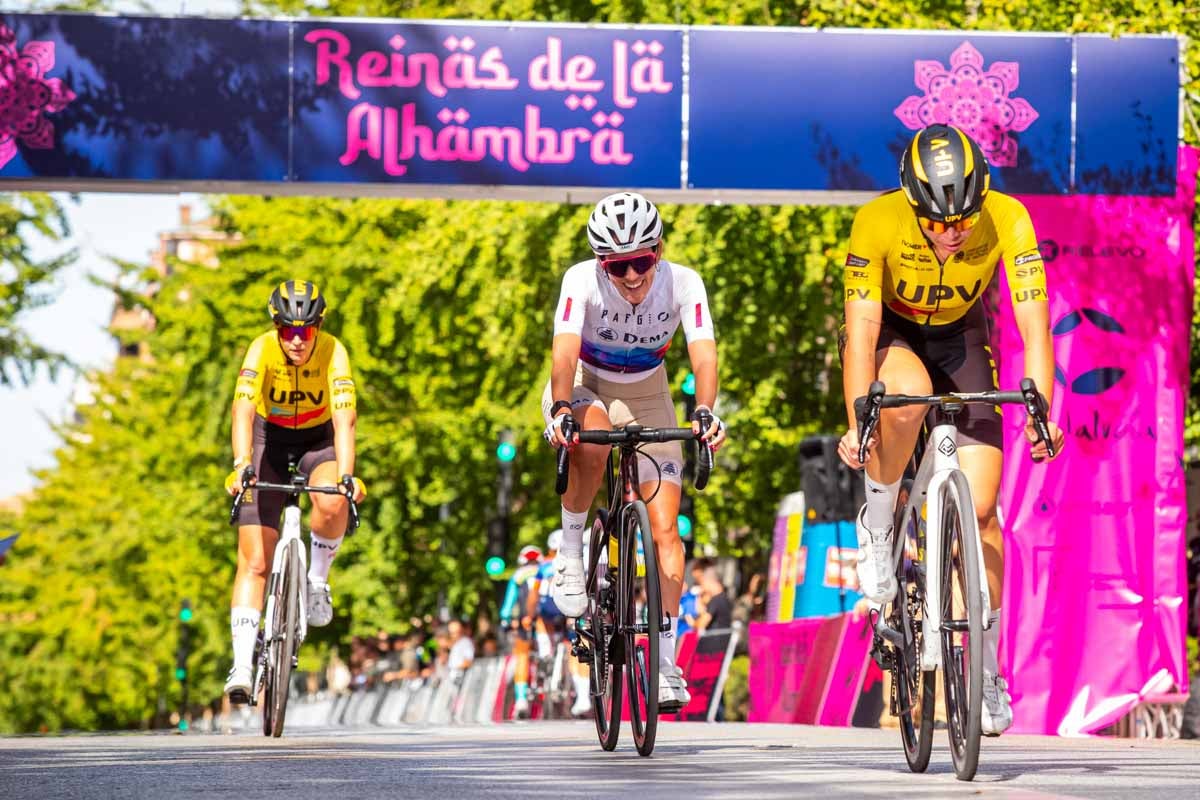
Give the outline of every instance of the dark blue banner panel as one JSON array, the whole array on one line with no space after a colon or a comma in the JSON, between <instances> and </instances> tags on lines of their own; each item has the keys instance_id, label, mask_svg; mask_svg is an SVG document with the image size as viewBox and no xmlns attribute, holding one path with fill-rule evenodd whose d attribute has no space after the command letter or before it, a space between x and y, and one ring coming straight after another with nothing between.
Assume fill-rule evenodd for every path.
<instances>
[{"instance_id":1,"label":"dark blue banner panel","mask_svg":"<svg viewBox=\"0 0 1200 800\"><path fill-rule=\"evenodd\" d=\"M295 111L294 178L299 181L386 182L679 188L681 158L682 30L648 28L518 27L468 24L407 24L388 22L306 22L295 25Z\"/></svg>"},{"instance_id":2,"label":"dark blue banner panel","mask_svg":"<svg viewBox=\"0 0 1200 800\"><path fill-rule=\"evenodd\" d=\"M98 17L82 15L5 15L0 21L0 175L146 180L280 181L286 179L288 126L288 25L269 21Z\"/></svg>"},{"instance_id":3,"label":"dark blue banner panel","mask_svg":"<svg viewBox=\"0 0 1200 800\"><path fill-rule=\"evenodd\" d=\"M1071 148L1071 39L1066 36L982 36L824 31L702 29L691 32L690 63L689 187L782 189L879 190L896 187L900 153L916 129L938 121L963 127L979 142L993 167L994 185L1006 191L1048 193L1068 192Z\"/></svg>"},{"instance_id":4,"label":"dark blue banner panel","mask_svg":"<svg viewBox=\"0 0 1200 800\"><path fill-rule=\"evenodd\" d=\"M1122 37L926 32L315 19L252 20L0 14L0 179L17 188L139 189L138 181L205 184L206 191L319 192L571 199L578 189L637 188L671 191L675 200L739 199L754 202L859 202L868 193L895 187L899 154L915 130L937 121L959 125L981 143L998 189L1029 194L1088 193L1167 195L1174 193L1179 86L1179 40L1170 36Z\"/></svg>"},{"instance_id":5,"label":"dark blue banner panel","mask_svg":"<svg viewBox=\"0 0 1200 800\"><path fill-rule=\"evenodd\" d=\"M1174 88L1180 77L1179 42L1173 38L1141 37L1116 39L1099 36L1077 37L1077 111L1076 190L1082 193L1150 195L1173 194L1176 180L1176 161L1179 119L1179 94Z\"/></svg>"}]
</instances>

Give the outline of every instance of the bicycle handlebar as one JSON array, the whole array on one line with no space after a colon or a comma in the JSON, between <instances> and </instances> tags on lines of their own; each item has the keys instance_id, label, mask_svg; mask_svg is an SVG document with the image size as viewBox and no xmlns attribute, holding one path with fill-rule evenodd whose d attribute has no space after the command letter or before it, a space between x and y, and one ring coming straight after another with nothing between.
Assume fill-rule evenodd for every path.
<instances>
[{"instance_id":1,"label":"bicycle handlebar","mask_svg":"<svg viewBox=\"0 0 1200 800\"><path fill-rule=\"evenodd\" d=\"M991 405L1022 404L1033 422L1038 441L1046 443L1048 457L1054 457L1055 451L1049 433L1047 415L1047 404L1031 378L1021 378L1019 391L993 391L970 393L946 393L930 395L886 395L883 382L873 381L866 395L855 399L854 407L860 441L859 460L861 464L866 458L869 438L878 426L881 409L915 405L937 406L945 410L960 410L964 404L987 404Z\"/></svg>"},{"instance_id":2,"label":"bicycle handlebar","mask_svg":"<svg viewBox=\"0 0 1200 800\"><path fill-rule=\"evenodd\" d=\"M242 488L235 497L230 514L230 526L235 523L247 490L252 489L271 491L297 495L303 493L338 494L348 499L351 521L351 529L358 529L360 521L356 503L353 498L354 485L352 480L335 486L311 486L302 481L289 484L276 484L263 482L251 483L251 476L245 476L242 482Z\"/></svg>"},{"instance_id":3,"label":"bicycle handlebar","mask_svg":"<svg viewBox=\"0 0 1200 800\"><path fill-rule=\"evenodd\" d=\"M699 454L694 486L698 490L703 490L707 484L714 462L712 451L691 428L654 428L633 424L610 430L578 430L578 423L569 415L562 425L563 434L570 442L577 433L579 443L615 446L674 441L698 440ZM566 491L569 477L569 449L561 446L557 454L556 479L556 492L561 495ZM702 412L697 419L703 433L712 423L711 416Z\"/></svg>"}]
</instances>

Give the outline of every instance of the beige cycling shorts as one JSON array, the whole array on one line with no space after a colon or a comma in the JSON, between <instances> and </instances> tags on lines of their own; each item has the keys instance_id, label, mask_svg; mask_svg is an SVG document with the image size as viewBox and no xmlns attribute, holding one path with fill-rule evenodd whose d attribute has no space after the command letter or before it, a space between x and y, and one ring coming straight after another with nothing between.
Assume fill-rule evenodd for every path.
<instances>
[{"instance_id":1,"label":"beige cycling shorts","mask_svg":"<svg viewBox=\"0 0 1200 800\"><path fill-rule=\"evenodd\" d=\"M680 427L675 408L670 395L665 368L661 365L648 373L644 379L629 383L608 381L588 370L580 363L577 369L571 403L578 418L582 418L581 409L591 404L606 411L614 428L633 423L649 427ZM662 480L680 486L683 463L681 442L677 441L641 444L638 462L638 475L641 483L654 482L660 470ZM545 421L550 424L553 399L549 380L543 394L542 408Z\"/></svg>"}]
</instances>

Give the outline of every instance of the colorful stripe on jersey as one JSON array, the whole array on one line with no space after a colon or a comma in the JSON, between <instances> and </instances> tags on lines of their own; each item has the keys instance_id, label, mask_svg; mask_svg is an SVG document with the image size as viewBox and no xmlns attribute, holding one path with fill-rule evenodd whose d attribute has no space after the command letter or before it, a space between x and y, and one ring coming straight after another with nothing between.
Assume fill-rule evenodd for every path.
<instances>
[{"instance_id":1,"label":"colorful stripe on jersey","mask_svg":"<svg viewBox=\"0 0 1200 800\"><path fill-rule=\"evenodd\" d=\"M655 349L643 348L602 348L584 338L582 344L580 357L587 364L598 368L620 373L637 373L651 370L661 365L670 346L669 338L661 347Z\"/></svg>"},{"instance_id":2,"label":"colorful stripe on jersey","mask_svg":"<svg viewBox=\"0 0 1200 800\"><path fill-rule=\"evenodd\" d=\"M290 414L284 409L272 407L271 412L267 417L267 421L272 424L285 427L299 427L320 417L327 411L327 406L322 406L316 409L297 415Z\"/></svg>"},{"instance_id":3,"label":"colorful stripe on jersey","mask_svg":"<svg viewBox=\"0 0 1200 800\"><path fill-rule=\"evenodd\" d=\"M569 297L566 300L562 321L569 321L571 313L573 301L573 298Z\"/></svg>"},{"instance_id":4,"label":"colorful stripe on jersey","mask_svg":"<svg viewBox=\"0 0 1200 800\"><path fill-rule=\"evenodd\" d=\"M698 328L703 327L703 322L702 303L695 303L695 327Z\"/></svg>"}]
</instances>

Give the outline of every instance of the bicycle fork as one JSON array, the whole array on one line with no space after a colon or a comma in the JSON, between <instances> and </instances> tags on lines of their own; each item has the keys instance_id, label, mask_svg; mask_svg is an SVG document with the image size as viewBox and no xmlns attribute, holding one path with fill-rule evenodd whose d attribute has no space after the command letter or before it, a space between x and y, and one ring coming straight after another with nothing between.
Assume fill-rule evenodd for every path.
<instances>
[{"instance_id":1,"label":"bicycle fork","mask_svg":"<svg viewBox=\"0 0 1200 800\"><path fill-rule=\"evenodd\" d=\"M956 452L947 457L939 453L936 460L950 463L937 463L926 493L927 533L925 545L926 578L921 661L921 670L928 671L942 667L941 633L943 629L942 611L943 565L943 511L947 494L955 494L963 526L962 537L972 537L976 544L975 551L980 556L975 567L979 572L984 618L981 625L985 631L992 625L990 594L980 535L969 488L966 478L959 468ZM933 438L937 440L937 428ZM959 553L961 559L966 553Z\"/></svg>"},{"instance_id":2,"label":"bicycle fork","mask_svg":"<svg viewBox=\"0 0 1200 800\"><path fill-rule=\"evenodd\" d=\"M259 656L253 691L249 702L252 706L256 705L258 695L265 684L271 649L280 639L280 632L275 630L275 614L278 596L277 589L283 579L284 559L288 544L295 539L299 544L297 550L300 562L299 577L299 586L295 588L297 594L298 612L295 650L291 655L294 668L297 664L299 647L307 636L307 556L301 536L301 509L295 505L287 505L284 510L284 519L281 536L274 549L271 572L268 577L265 608L263 616L264 624L259 633Z\"/></svg>"}]
</instances>

